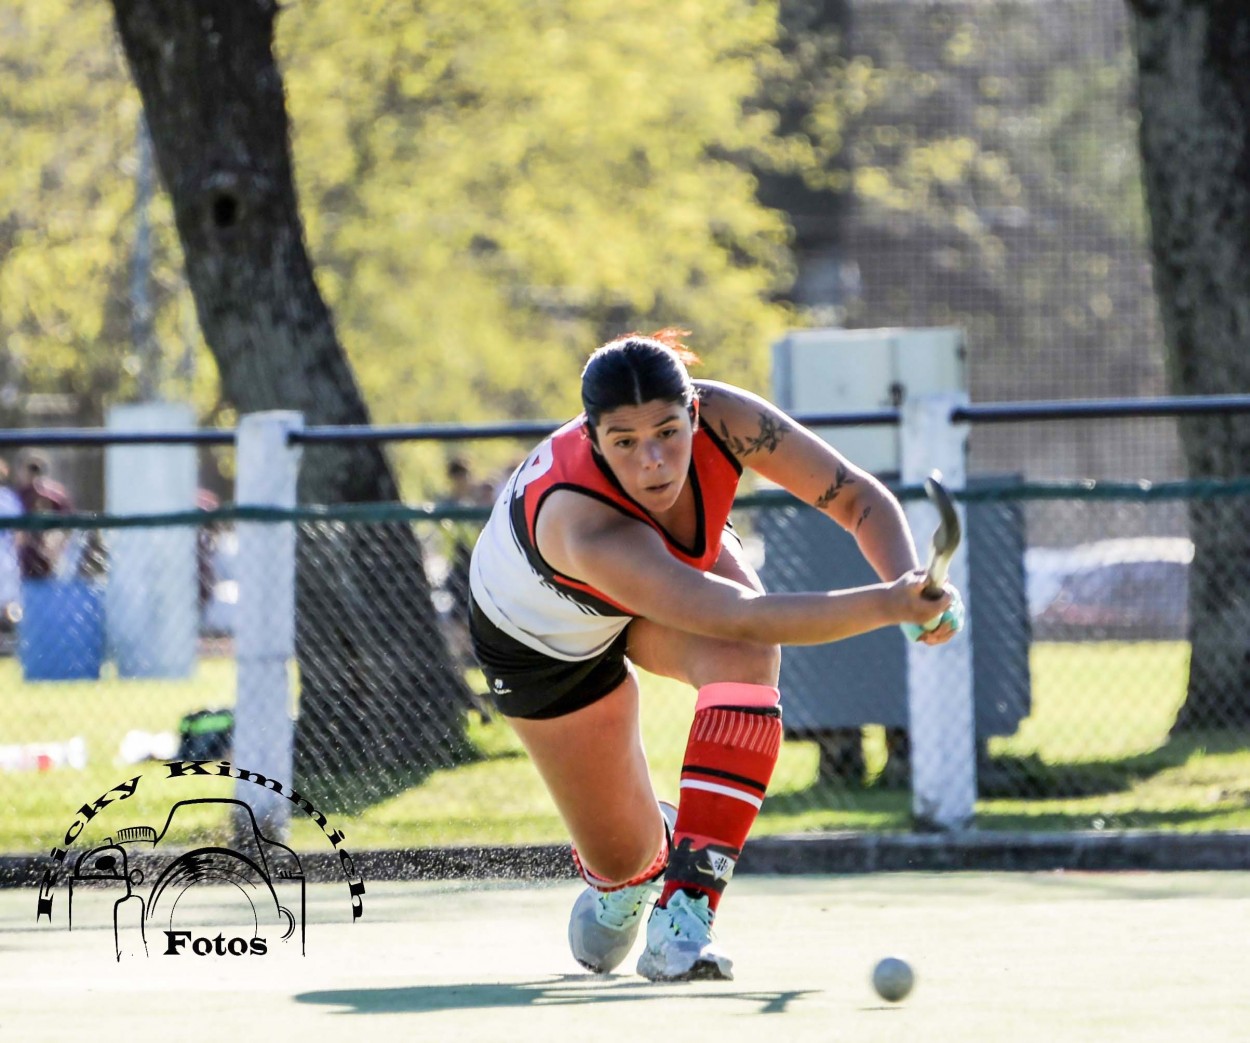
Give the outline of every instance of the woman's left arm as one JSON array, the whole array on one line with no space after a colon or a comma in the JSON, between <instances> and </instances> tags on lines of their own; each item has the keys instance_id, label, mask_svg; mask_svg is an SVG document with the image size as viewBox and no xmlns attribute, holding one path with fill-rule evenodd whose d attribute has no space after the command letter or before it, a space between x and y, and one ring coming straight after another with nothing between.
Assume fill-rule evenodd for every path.
<instances>
[{"instance_id":1,"label":"woman's left arm","mask_svg":"<svg viewBox=\"0 0 1250 1043\"><path fill-rule=\"evenodd\" d=\"M825 514L854 536L863 555L881 579L891 581L919 565L912 536L899 502L880 481L845 458L838 451L769 402L739 387L701 379L698 383L701 421L727 445L738 461Z\"/></svg>"}]
</instances>

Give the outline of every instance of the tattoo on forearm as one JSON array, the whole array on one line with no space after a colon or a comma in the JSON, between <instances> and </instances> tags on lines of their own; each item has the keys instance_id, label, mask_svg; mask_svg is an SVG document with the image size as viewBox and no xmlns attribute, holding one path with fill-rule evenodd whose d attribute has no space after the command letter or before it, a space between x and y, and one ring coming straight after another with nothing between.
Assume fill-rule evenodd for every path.
<instances>
[{"instance_id":1,"label":"tattoo on forearm","mask_svg":"<svg viewBox=\"0 0 1250 1043\"><path fill-rule=\"evenodd\" d=\"M863 524L870 514L871 512L871 506L867 506L856 523L855 528L855 532L858 533Z\"/></svg>"},{"instance_id":2,"label":"tattoo on forearm","mask_svg":"<svg viewBox=\"0 0 1250 1043\"><path fill-rule=\"evenodd\" d=\"M823 509L837 497L845 485L854 484L854 480L845 467L839 466L835 475L835 480L818 498L815 502L816 509Z\"/></svg>"},{"instance_id":3,"label":"tattoo on forearm","mask_svg":"<svg viewBox=\"0 0 1250 1043\"><path fill-rule=\"evenodd\" d=\"M761 413L759 417L759 430L756 435L745 439L731 433L723 419L720 424L720 432L722 439L736 456L743 457L762 451L774 453L790 426L783 420Z\"/></svg>"}]
</instances>

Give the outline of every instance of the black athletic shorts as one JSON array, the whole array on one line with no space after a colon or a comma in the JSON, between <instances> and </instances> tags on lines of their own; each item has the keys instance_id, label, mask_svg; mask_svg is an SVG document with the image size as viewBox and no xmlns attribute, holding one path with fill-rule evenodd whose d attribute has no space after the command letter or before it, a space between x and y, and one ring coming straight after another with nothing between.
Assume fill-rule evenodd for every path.
<instances>
[{"instance_id":1,"label":"black athletic shorts","mask_svg":"<svg viewBox=\"0 0 1250 1043\"><path fill-rule=\"evenodd\" d=\"M536 719L547 719L565 715L590 705L608 694L623 682L627 675L626 655L627 629L623 631L604 652L588 660L568 661L554 658L529 648L497 627L481 610L475 600L470 606L470 633L475 654L483 670L491 697L503 716Z\"/></svg>"}]
</instances>

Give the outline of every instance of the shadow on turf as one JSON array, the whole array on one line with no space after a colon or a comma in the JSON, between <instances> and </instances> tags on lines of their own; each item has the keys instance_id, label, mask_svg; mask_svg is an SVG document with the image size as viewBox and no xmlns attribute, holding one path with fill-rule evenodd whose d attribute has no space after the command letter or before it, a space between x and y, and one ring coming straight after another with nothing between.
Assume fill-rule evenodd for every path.
<instances>
[{"instance_id":1,"label":"shadow on turf","mask_svg":"<svg viewBox=\"0 0 1250 1043\"><path fill-rule=\"evenodd\" d=\"M725 991L723 983L706 983L714 986L715 991L701 991L702 983L675 983L660 985L636 979L604 977L586 974L568 974L532 981L505 983L473 983L392 988L328 990L299 994L294 998L301 1003L341 1007L336 1013L356 1014L415 1013L455 1010L519 1008L612 1002L667 1001L672 999L671 988L694 989L683 998L759 1003L756 1013L784 1013L791 1002L810 994L816 990L762 991Z\"/></svg>"}]
</instances>

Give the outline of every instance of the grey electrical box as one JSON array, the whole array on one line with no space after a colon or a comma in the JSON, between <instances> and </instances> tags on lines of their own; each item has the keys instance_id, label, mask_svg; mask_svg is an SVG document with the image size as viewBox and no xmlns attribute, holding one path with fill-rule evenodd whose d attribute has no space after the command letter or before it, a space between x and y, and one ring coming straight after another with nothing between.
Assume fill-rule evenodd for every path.
<instances>
[{"instance_id":1,"label":"grey electrical box","mask_svg":"<svg viewBox=\"0 0 1250 1043\"><path fill-rule=\"evenodd\" d=\"M910 396L966 390L964 331L957 328L890 329L864 330L818 329L792 331L773 345L773 400L788 413L823 413L858 412L898 406ZM898 427L886 425L814 429L857 465L873 473L898 472L901 468Z\"/></svg>"}]
</instances>

